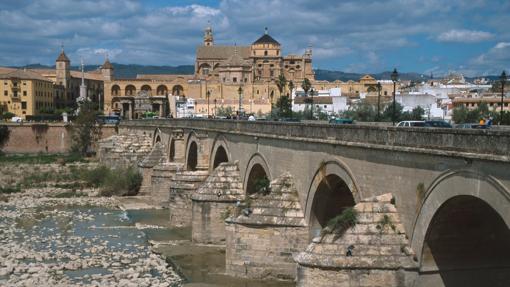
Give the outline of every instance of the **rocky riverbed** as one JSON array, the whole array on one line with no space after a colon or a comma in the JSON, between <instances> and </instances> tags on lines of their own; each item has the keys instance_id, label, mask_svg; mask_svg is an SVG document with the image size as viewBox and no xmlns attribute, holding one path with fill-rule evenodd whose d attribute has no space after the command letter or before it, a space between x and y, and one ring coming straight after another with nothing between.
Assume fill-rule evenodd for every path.
<instances>
[{"instance_id":1,"label":"rocky riverbed","mask_svg":"<svg viewBox=\"0 0 510 287\"><path fill-rule=\"evenodd\" d=\"M140 230L130 221L125 212L118 208L119 202L116 198L97 197L97 191L90 189L84 189L77 192L53 187L25 189L17 193L8 194L6 198L7 202L0 202L0 286L181 286L182 280L163 258L151 252L145 233Z\"/></svg>"}]
</instances>

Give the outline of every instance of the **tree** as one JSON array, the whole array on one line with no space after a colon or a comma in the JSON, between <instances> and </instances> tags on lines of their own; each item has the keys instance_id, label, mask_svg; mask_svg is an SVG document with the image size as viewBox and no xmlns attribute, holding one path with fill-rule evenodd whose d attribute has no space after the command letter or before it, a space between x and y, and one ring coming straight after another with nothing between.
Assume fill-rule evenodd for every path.
<instances>
[{"instance_id":1,"label":"tree","mask_svg":"<svg viewBox=\"0 0 510 287\"><path fill-rule=\"evenodd\" d=\"M10 129L9 131L8 126L3 125L1 126L0 127L0 153L1 155L1 150L6 143L8 142L10 134Z\"/></svg>"},{"instance_id":2,"label":"tree","mask_svg":"<svg viewBox=\"0 0 510 287\"><path fill-rule=\"evenodd\" d=\"M303 81L301 86L304 91L305 95L305 98L308 94L309 89L310 90L312 86L310 80L307 78L306 77Z\"/></svg>"},{"instance_id":3,"label":"tree","mask_svg":"<svg viewBox=\"0 0 510 287\"><path fill-rule=\"evenodd\" d=\"M282 94L287 84L287 81L284 75L282 74L280 74L277 79L276 84L280 94L280 97L282 97Z\"/></svg>"},{"instance_id":4,"label":"tree","mask_svg":"<svg viewBox=\"0 0 510 287\"><path fill-rule=\"evenodd\" d=\"M226 106L228 107L219 106L221 107L218 107L216 112L216 116L226 117L227 116L231 116L233 114L233 110L231 106Z\"/></svg>"},{"instance_id":5,"label":"tree","mask_svg":"<svg viewBox=\"0 0 510 287\"><path fill-rule=\"evenodd\" d=\"M375 121L376 116L376 110L374 106L363 101L361 101L351 106L348 110L343 113L343 117L348 118L350 118L357 121L368 122Z\"/></svg>"},{"instance_id":6,"label":"tree","mask_svg":"<svg viewBox=\"0 0 510 287\"><path fill-rule=\"evenodd\" d=\"M85 101L80 105L80 109L79 113L76 118L71 127L71 137L72 143L71 148L71 152L76 153L83 155L87 155L87 153L94 142L99 139L101 130L101 125L96 123L97 110L96 109L95 104L89 101Z\"/></svg>"},{"instance_id":7,"label":"tree","mask_svg":"<svg viewBox=\"0 0 510 287\"><path fill-rule=\"evenodd\" d=\"M292 97L292 93L294 88L294 84L293 81L289 81L288 85L290 92L290 97Z\"/></svg>"},{"instance_id":8,"label":"tree","mask_svg":"<svg viewBox=\"0 0 510 287\"><path fill-rule=\"evenodd\" d=\"M455 123L459 124L462 123L466 123L469 110L463 105L459 106L461 107L457 107L453 109L452 119Z\"/></svg>"},{"instance_id":9,"label":"tree","mask_svg":"<svg viewBox=\"0 0 510 287\"><path fill-rule=\"evenodd\" d=\"M393 115L393 103L391 103L387 105L383 112L382 117L384 121L392 121ZM401 120L403 108L402 105L400 103L396 102L395 105L395 121L397 122Z\"/></svg>"},{"instance_id":10,"label":"tree","mask_svg":"<svg viewBox=\"0 0 510 287\"><path fill-rule=\"evenodd\" d=\"M280 117L292 117L292 107L291 102L289 98L289 96L281 96L277 101L276 105L277 109L277 116Z\"/></svg>"}]
</instances>

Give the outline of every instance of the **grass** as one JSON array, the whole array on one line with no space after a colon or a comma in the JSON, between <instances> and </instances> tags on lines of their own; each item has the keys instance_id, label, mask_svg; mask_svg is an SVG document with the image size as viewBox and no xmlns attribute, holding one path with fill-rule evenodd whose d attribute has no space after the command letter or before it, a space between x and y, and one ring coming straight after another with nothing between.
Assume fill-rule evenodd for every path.
<instances>
[{"instance_id":1,"label":"grass","mask_svg":"<svg viewBox=\"0 0 510 287\"><path fill-rule=\"evenodd\" d=\"M358 214L356 210L352 207L345 209L338 215L329 220L325 228L321 229L321 236L333 233L337 235L336 238L340 237L347 229L353 227L357 224L358 220Z\"/></svg>"},{"instance_id":2,"label":"grass","mask_svg":"<svg viewBox=\"0 0 510 287\"><path fill-rule=\"evenodd\" d=\"M394 224L392 220L389 216L385 214L378 223L376 227L380 232L381 233L389 227L394 231L396 230L396 226Z\"/></svg>"},{"instance_id":3,"label":"grass","mask_svg":"<svg viewBox=\"0 0 510 287\"><path fill-rule=\"evenodd\" d=\"M9 186L1 187L0 185L0 194L9 194L21 192L21 188L20 185L15 185L17 186Z\"/></svg>"},{"instance_id":4,"label":"grass","mask_svg":"<svg viewBox=\"0 0 510 287\"><path fill-rule=\"evenodd\" d=\"M87 194L82 192L78 192L75 190L70 190L72 191L67 191L60 193L57 194L53 197L58 198L67 198L82 197L87 196Z\"/></svg>"},{"instance_id":5,"label":"grass","mask_svg":"<svg viewBox=\"0 0 510 287\"><path fill-rule=\"evenodd\" d=\"M99 166L92 169L85 167L70 166L68 172L58 172L53 170L43 172L37 171L26 176L15 186L0 187L0 194L6 194L19 192L24 188L32 188L52 186L56 188L71 189L82 188L99 188L101 196L114 196L133 195L137 194L142 182L142 176L135 167L119 168L111 168L104 166ZM64 193L59 197L71 197L82 196L75 193Z\"/></svg>"},{"instance_id":6,"label":"grass","mask_svg":"<svg viewBox=\"0 0 510 287\"><path fill-rule=\"evenodd\" d=\"M254 185L254 187L257 193L259 193L265 195L269 194L270 190L270 182L268 178L264 177L263 177L255 180Z\"/></svg>"},{"instance_id":7,"label":"grass","mask_svg":"<svg viewBox=\"0 0 510 287\"><path fill-rule=\"evenodd\" d=\"M85 159L81 155L73 154L64 155L62 154L48 154L26 155L8 155L2 154L4 155L0 155L0 163L14 163L37 164L41 164L62 163L85 162Z\"/></svg>"}]
</instances>

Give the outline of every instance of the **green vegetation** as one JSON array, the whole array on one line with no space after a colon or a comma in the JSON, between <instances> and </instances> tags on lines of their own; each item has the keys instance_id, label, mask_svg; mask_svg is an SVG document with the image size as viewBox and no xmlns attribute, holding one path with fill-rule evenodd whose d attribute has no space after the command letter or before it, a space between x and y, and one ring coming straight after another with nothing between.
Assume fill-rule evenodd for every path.
<instances>
[{"instance_id":1,"label":"green vegetation","mask_svg":"<svg viewBox=\"0 0 510 287\"><path fill-rule=\"evenodd\" d=\"M377 225L376 227L380 232L381 233L387 229L389 227L394 231L396 230L396 226L394 224L392 220L389 216L385 214L381 220L379 220Z\"/></svg>"},{"instance_id":2,"label":"green vegetation","mask_svg":"<svg viewBox=\"0 0 510 287\"><path fill-rule=\"evenodd\" d=\"M453 109L452 119L456 124L467 123L478 123L481 118L493 117L493 124L496 124L500 122L504 125L510 125L510 112L506 111L503 112L503 118L501 118L500 110L498 106L494 106L494 107L491 111L486 103L479 103L477 108L470 110L464 106L457 107Z\"/></svg>"},{"instance_id":3,"label":"green vegetation","mask_svg":"<svg viewBox=\"0 0 510 287\"><path fill-rule=\"evenodd\" d=\"M10 135L10 131L7 126L2 125L1 127L0 125L0 156L1 154L1 150L5 144L6 144L8 140Z\"/></svg>"},{"instance_id":4,"label":"green vegetation","mask_svg":"<svg viewBox=\"0 0 510 287\"><path fill-rule=\"evenodd\" d=\"M15 186L6 186L4 187L0 186L0 194L8 194L17 193L21 191L21 187L19 184Z\"/></svg>"},{"instance_id":5,"label":"green vegetation","mask_svg":"<svg viewBox=\"0 0 510 287\"><path fill-rule=\"evenodd\" d=\"M357 224L358 220L358 214L356 210L352 207L345 209L338 215L329 220L326 226L321 231L321 236L328 234L335 234L337 238L341 236L347 229L353 227Z\"/></svg>"},{"instance_id":6,"label":"green vegetation","mask_svg":"<svg viewBox=\"0 0 510 287\"><path fill-rule=\"evenodd\" d=\"M72 191L67 191L60 193L56 195L55 194L55 198L67 198L82 197L87 196L87 194L82 192L78 192L75 190L70 190Z\"/></svg>"},{"instance_id":7,"label":"green vegetation","mask_svg":"<svg viewBox=\"0 0 510 287\"><path fill-rule=\"evenodd\" d=\"M232 107L228 106L227 107L221 106L216 109L216 116L219 117L223 117L230 116L234 114Z\"/></svg>"},{"instance_id":8,"label":"green vegetation","mask_svg":"<svg viewBox=\"0 0 510 287\"><path fill-rule=\"evenodd\" d=\"M266 177L263 177L256 179L254 183L255 192L260 194L265 195L269 194L270 190L270 181Z\"/></svg>"},{"instance_id":9,"label":"green vegetation","mask_svg":"<svg viewBox=\"0 0 510 287\"><path fill-rule=\"evenodd\" d=\"M86 156L91 146L96 140L100 138L101 125L96 123L96 117L98 114L97 108L95 104L91 102L85 101L80 106L80 111L78 115L73 123L71 127L71 140L72 138L71 152L80 154Z\"/></svg>"},{"instance_id":10,"label":"green vegetation","mask_svg":"<svg viewBox=\"0 0 510 287\"><path fill-rule=\"evenodd\" d=\"M85 160L81 155L77 154L70 154L66 155L56 154L39 154L35 155L0 155L0 163L12 163L35 164L41 164L62 163L86 162Z\"/></svg>"},{"instance_id":11,"label":"green vegetation","mask_svg":"<svg viewBox=\"0 0 510 287\"><path fill-rule=\"evenodd\" d=\"M99 188L101 196L116 196L133 195L137 194L142 182L142 176L135 167L119 168L111 168L104 166L93 168L71 166L68 172L57 172L53 170L41 172L39 171L29 174L23 178L14 186L10 186L0 187L0 194L8 194L18 192L25 188L32 188L52 186L56 188L71 189L72 191L66 192L56 197L71 197L84 196L85 194L76 192L75 189L92 188Z\"/></svg>"}]
</instances>

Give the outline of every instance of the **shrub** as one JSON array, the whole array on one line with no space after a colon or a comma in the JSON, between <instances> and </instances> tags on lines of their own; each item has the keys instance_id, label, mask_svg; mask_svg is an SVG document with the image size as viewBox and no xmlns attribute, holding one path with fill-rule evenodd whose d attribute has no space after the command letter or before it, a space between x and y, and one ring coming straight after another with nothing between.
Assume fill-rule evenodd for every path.
<instances>
[{"instance_id":1,"label":"shrub","mask_svg":"<svg viewBox=\"0 0 510 287\"><path fill-rule=\"evenodd\" d=\"M336 234L339 238L347 229L356 225L358 221L358 214L356 210L352 207L343 210L342 213L336 216L329 220L325 228L321 229L321 236L332 233Z\"/></svg>"},{"instance_id":2,"label":"shrub","mask_svg":"<svg viewBox=\"0 0 510 287\"><path fill-rule=\"evenodd\" d=\"M394 231L396 230L396 226L394 224L392 220L389 216L385 214L378 223L376 227L380 232L381 233L389 227Z\"/></svg>"},{"instance_id":3,"label":"shrub","mask_svg":"<svg viewBox=\"0 0 510 287\"><path fill-rule=\"evenodd\" d=\"M21 188L20 185L15 185L17 186L11 186L1 187L0 185L0 194L8 194L17 193L21 192Z\"/></svg>"},{"instance_id":4,"label":"shrub","mask_svg":"<svg viewBox=\"0 0 510 287\"><path fill-rule=\"evenodd\" d=\"M141 174L135 167L130 167L126 168L118 168L110 170L102 183L100 187L101 189L100 194L104 196L113 196L136 195L140 189L143 178Z\"/></svg>"},{"instance_id":5,"label":"shrub","mask_svg":"<svg viewBox=\"0 0 510 287\"><path fill-rule=\"evenodd\" d=\"M255 190L258 193L265 195L269 194L270 190L270 181L266 177L262 177L255 180L254 184Z\"/></svg>"}]
</instances>

